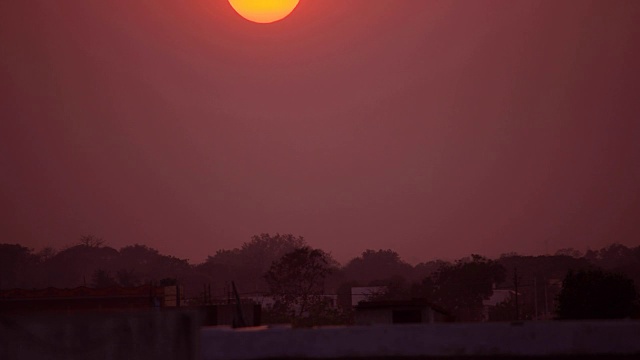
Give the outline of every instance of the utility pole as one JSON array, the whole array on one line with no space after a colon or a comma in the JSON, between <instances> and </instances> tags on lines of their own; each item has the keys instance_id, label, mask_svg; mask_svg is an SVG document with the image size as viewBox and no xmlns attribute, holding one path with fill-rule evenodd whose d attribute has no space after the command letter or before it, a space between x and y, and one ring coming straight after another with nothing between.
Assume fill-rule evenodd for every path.
<instances>
[{"instance_id":1,"label":"utility pole","mask_svg":"<svg viewBox=\"0 0 640 360\"><path fill-rule=\"evenodd\" d=\"M245 327L247 326L242 312L242 307L241 300L234 281L231 282L233 292L236 300L236 311L235 315L233 319L233 328L241 327Z\"/></svg>"},{"instance_id":2,"label":"utility pole","mask_svg":"<svg viewBox=\"0 0 640 360\"><path fill-rule=\"evenodd\" d=\"M519 304L518 285L518 281L517 268L514 268L514 278L515 298L515 313L516 311L515 321L519 321Z\"/></svg>"},{"instance_id":3,"label":"utility pole","mask_svg":"<svg viewBox=\"0 0 640 360\"><path fill-rule=\"evenodd\" d=\"M545 277L544 285L544 289L545 307L545 318L546 320L549 316L548 304L547 291L547 285L548 281Z\"/></svg>"},{"instance_id":4,"label":"utility pole","mask_svg":"<svg viewBox=\"0 0 640 360\"><path fill-rule=\"evenodd\" d=\"M179 307L181 306L181 297L180 286L178 282L176 280L176 306Z\"/></svg>"},{"instance_id":5,"label":"utility pole","mask_svg":"<svg viewBox=\"0 0 640 360\"><path fill-rule=\"evenodd\" d=\"M537 279L538 278L534 277L534 302L535 316L535 320L538 320L538 304L537 285Z\"/></svg>"}]
</instances>

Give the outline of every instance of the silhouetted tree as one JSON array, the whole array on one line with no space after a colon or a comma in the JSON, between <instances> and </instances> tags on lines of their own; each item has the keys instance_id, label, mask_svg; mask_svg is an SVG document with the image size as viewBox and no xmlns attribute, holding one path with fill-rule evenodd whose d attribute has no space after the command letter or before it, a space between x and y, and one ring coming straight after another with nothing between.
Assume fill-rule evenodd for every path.
<instances>
[{"instance_id":1,"label":"silhouetted tree","mask_svg":"<svg viewBox=\"0 0 640 360\"><path fill-rule=\"evenodd\" d=\"M306 245L303 238L289 234L259 234L238 248L218 251L201 264L193 266L187 260L161 254L155 249L139 244L124 247L118 250L104 245L104 241L92 235L83 236L76 245L57 251L49 247L37 252L17 244L0 244L0 288L16 288L73 287L90 284L95 271L100 269L109 273L122 286L134 286L150 282L155 283L164 278L177 278L188 296L200 296L204 285L210 285L213 298L224 295L224 284L234 280L245 293L265 293L269 287L264 277L260 276L266 272L274 261L278 260L285 254ZM455 299L460 298L455 280L448 283L443 279L458 277L451 274L464 263L475 262L471 257L452 264L438 260L420 263L414 267L403 261L395 251L389 250L367 250L341 268L331 259L332 272L324 278L325 293L330 294L339 293L342 308L347 309L351 302L349 284L362 286L373 285L385 285L391 290L385 295L394 298L427 297L444 306L458 307L462 319L475 319L476 310L470 310L469 304L461 306ZM553 302L561 289L561 281L569 269L581 270L597 266L607 271L624 274L633 280L636 285L640 284L640 246L632 248L619 244L613 244L598 250L588 250L583 257L577 258L579 253L572 249L560 249L555 256L527 256L510 253L502 256L496 261L507 269L507 276L496 282L497 288L514 290L513 273L517 266L519 282L519 313L523 319L541 315L547 316L549 311L558 308Z\"/></svg>"},{"instance_id":2,"label":"silhouetted tree","mask_svg":"<svg viewBox=\"0 0 640 360\"><path fill-rule=\"evenodd\" d=\"M118 284L124 287L134 287L140 285L140 282L138 277L133 269L122 269L117 271L116 277Z\"/></svg>"},{"instance_id":3,"label":"silhouetted tree","mask_svg":"<svg viewBox=\"0 0 640 360\"><path fill-rule=\"evenodd\" d=\"M118 250L105 246L97 247L81 245L77 245L61 251L54 256L44 264L48 278L49 286L68 288L84 285L90 280L94 272L98 269L102 269L106 271L114 271L113 263L119 256Z\"/></svg>"},{"instance_id":4,"label":"silhouetted tree","mask_svg":"<svg viewBox=\"0 0 640 360\"><path fill-rule=\"evenodd\" d=\"M243 244L240 249L240 252L245 259L254 264L265 264L268 269L272 262L277 260L285 254L289 253L295 249L304 247L306 244L303 236L295 236L291 234L279 234L271 235L267 233L253 236L250 241Z\"/></svg>"},{"instance_id":5,"label":"silhouetted tree","mask_svg":"<svg viewBox=\"0 0 640 360\"><path fill-rule=\"evenodd\" d=\"M577 258L567 255L540 256L508 255L500 257L497 261L506 268L507 274L505 281L497 284L498 288L515 290L514 277L516 268L519 285L518 289L519 297L519 315L521 319L535 318L541 316L548 318L554 310L554 300L560 290L560 284L569 269L574 269L578 270L590 268L592 264L584 258Z\"/></svg>"},{"instance_id":6,"label":"silhouetted tree","mask_svg":"<svg viewBox=\"0 0 640 360\"><path fill-rule=\"evenodd\" d=\"M564 279L561 292L558 297L558 305L557 314L559 319L615 319L631 317L637 311L638 297L633 281L624 275L597 270L569 271Z\"/></svg>"},{"instance_id":7,"label":"silhouetted tree","mask_svg":"<svg viewBox=\"0 0 640 360\"><path fill-rule=\"evenodd\" d=\"M444 265L434 274L432 283L427 284L432 287L430 299L436 303L450 310L459 320L474 321L482 319L483 300L487 299L493 294L493 284L504 281L506 275L504 267L497 262L475 254L469 259L464 259L450 265Z\"/></svg>"},{"instance_id":8,"label":"silhouetted tree","mask_svg":"<svg viewBox=\"0 0 640 360\"><path fill-rule=\"evenodd\" d=\"M31 284L31 276L37 261L36 257L32 254L32 250L18 244L0 244L0 289L26 287L25 285Z\"/></svg>"},{"instance_id":9,"label":"silhouetted tree","mask_svg":"<svg viewBox=\"0 0 640 360\"><path fill-rule=\"evenodd\" d=\"M386 287L386 291L379 294L374 294L369 297L368 301L400 300L407 300L412 298L411 289L404 277L399 275L395 275L387 279L381 280L377 280L370 283L369 282L369 286L382 286Z\"/></svg>"},{"instance_id":10,"label":"silhouetted tree","mask_svg":"<svg viewBox=\"0 0 640 360\"><path fill-rule=\"evenodd\" d=\"M434 274L437 270L446 265L450 265L450 263L442 260L431 260L433 261L422 262L415 265L413 271L414 275L413 277L413 281L419 281Z\"/></svg>"},{"instance_id":11,"label":"silhouetted tree","mask_svg":"<svg viewBox=\"0 0 640 360\"><path fill-rule=\"evenodd\" d=\"M268 286L263 277L258 275L266 273L272 263L293 250L305 246L305 241L303 237L290 234L279 234L271 235L267 233L262 234L253 236L249 242L245 242L240 248L229 250L218 250L214 256L209 256L205 262L196 267L199 272L207 275L211 282L222 283L228 283L233 280L242 290L250 292L264 292L268 290Z\"/></svg>"},{"instance_id":12,"label":"silhouetted tree","mask_svg":"<svg viewBox=\"0 0 640 360\"><path fill-rule=\"evenodd\" d=\"M115 280L108 271L102 269L98 269L93 272L92 278L92 286L96 288L102 288L106 287L115 286L116 282Z\"/></svg>"},{"instance_id":13,"label":"silhouetted tree","mask_svg":"<svg viewBox=\"0 0 640 360\"><path fill-rule=\"evenodd\" d=\"M359 256L348 262L344 268L344 273L345 279L358 282L364 284L370 284L375 281L388 279L399 276L407 279L411 277L413 272L413 267L401 259L398 253L390 249L377 251L368 249Z\"/></svg>"},{"instance_id":14,"label":"silhouetted tree","mask_svg":"<svg viewBox=\"0 0 640 360\"><path fill-rule=\"evenodd\" d=\"M79 240L79 244L82 245L89 247L100 247L106 242L101 238L99 238L93 235L84 235L86 236L82 236Z\"/></svg>"},{"instance_id":15,"label":"silhouetted tree","mask_svg":"<svg viewBox=\"0 0 640 360\"><path fill-rule=\"evenodd\" d=\"M45 247L36 254L37 257L40 262L45 262L49 260L54 257L57 253L56 249L52 247Z\"/></svg>"},{"instance_id":16,"label":"silhouetted tree","mask_svg":"<svg viewBox=\"0 0 640 360\"><path fill-rule=\"evenodd\" d=\"M616 270L620 265L635 262L637 259L632 249L618 243L614 243L597 251L593 251L589 250L585 255L586 258L597 266L607 270Z\"/></svg>"},{"instance_id":17,"label":"silhouetted tree","mask_svg":"<svg viewBox=\"0 0 640 360\"><path fill-rule=\"evenodd\" d=\"M177 258L173 256L165 255L160 254L157 250L144 245L136 244L137 245L127 246L120 249L118 256L111 268L119 271L125 271L121 275L125 277L124 281L132 281L135 283L145 283L157 281L163 278L187 278L192 276L193 271L192 267L187 260Z\"/></svg>"},{"instance_id":18,"label":"silhouetted tree","mask_svg":"<svg viewBox=\"0 0 640 360\"><path fill-rule=\"evenodd\" d=\"M273 263L265 275L265 279L269 285L270 290L276 301L275 311L285 314L290 315L292 319L314 316L313 312L323 308L324 279L331 271L331 260L329 255L321 250L304 246L294 250Z\"/></svg>"},{"instance_id":19,"label":"silhouetted tree","mask_svg":"<svg viewBox=\"0 0 640 360\"><path fill-rule=\"evenodd\" d=\"M578 258L582 257L582 253L580 251L573 248L564 248L556 251L555 255L558 256L569 256L574 258Z\"/></svg>"}]
</instances>

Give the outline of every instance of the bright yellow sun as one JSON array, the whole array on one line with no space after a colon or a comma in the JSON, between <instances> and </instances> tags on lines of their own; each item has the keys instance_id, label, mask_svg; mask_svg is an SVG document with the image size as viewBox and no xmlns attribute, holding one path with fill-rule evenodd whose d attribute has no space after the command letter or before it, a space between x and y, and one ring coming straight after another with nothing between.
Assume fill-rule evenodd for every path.
<instances>
[{"instance_id":1,"label":"bright yellow sun","mask_svg":"<svg viewBox=\"0 0 640 360\"><path fill-rule=\"evenodd\" d=\"M229 2L236 12L246 19L258 23L271 23L282 19L289 15L295 8L298 4L300 0L229 0Z\"/></svg>"}]
</instances>

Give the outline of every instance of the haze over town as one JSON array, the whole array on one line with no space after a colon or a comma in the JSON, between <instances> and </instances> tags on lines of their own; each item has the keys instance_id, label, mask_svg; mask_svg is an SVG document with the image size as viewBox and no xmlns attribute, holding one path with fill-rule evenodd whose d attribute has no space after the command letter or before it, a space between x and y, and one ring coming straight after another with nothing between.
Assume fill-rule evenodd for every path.
<instances>
[{"instance_id":1,"label":"haze over town","mask_svg":"<svg viewBox=\"0 0 640 360\"><path fill-rule=\"evenodd\" d=\"M0 2L0 107L0 240L33 248L69 246L82 235L95 234L116 248L138 242L198 264L217 250L235 248L259 233L290 233L303 236L311 246L331 252L342 264L366 249L393 249L411 264L436 258L455 259L475 252L495 258L502 253L553 254L559 248L598 249L615 242L637 247L640 235L640 137L638 1L455 1L337 0L303 1L288 19L263 27L238 17L225 1L195 0L114 1L34 0Z\"/></svg>"}]
</instances>

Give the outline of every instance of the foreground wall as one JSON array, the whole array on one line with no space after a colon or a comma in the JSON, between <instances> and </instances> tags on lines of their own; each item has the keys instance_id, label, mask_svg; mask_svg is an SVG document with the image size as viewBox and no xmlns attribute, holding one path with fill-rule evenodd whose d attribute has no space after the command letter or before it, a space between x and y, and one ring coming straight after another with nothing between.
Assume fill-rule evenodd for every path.
<instances>
[{"instance_id":1,"label":"foreground wall","mask_svg":"<svg viewBox=\"0 0 640 360\"><path fill-rule=\"evenodd\" d=\"M179 359L228 360L313 358L338 359L374 358L378 359L439 358L449 360L474 357L509 359L528 357L550 359L583 358L588 355L604 358L640 359L640 321L598 322L536 322L519 324L499 323L485 323L467 324L454 323L323 328L318 329L258 328L238 329L201 327L201 315L194 311L176 310L129 313L59 314L41 314L25 316L0 316L0 359Z\"/></svg>"},{"instance_id":2,"label":"foreground wall","mask_svg":"<svg viewBox=\"0 0 640 360\"><path fill-rule=\"evenodd\" d=\"M620 321L616 322L538 322L511 324L507 323L396 325L381 326L307 329L262 329L244 330L204 329L202 333L202 354L204 360L229 359L330 358L336 359L363 358L444 358L487 357L500 356L506 359L522 357L563 358L581 358L585 355L616 355L620 358L640 358L640 321Z\"/></svg>"},{"instance_id":3,"label":"foreground wall","mask_svg":"<svg viewBox=\"0 0 640 360\"><path fill-rule=\"evenodd\" d=\"M174 311L153 311L117 313L109 312L86 314L79 313L65 314L0 315L0 359L127 359L151 359L155 360L172 359L199 359L200 322L199 314L190 311L176 310Z\"/></svg>"}]
</instances>

